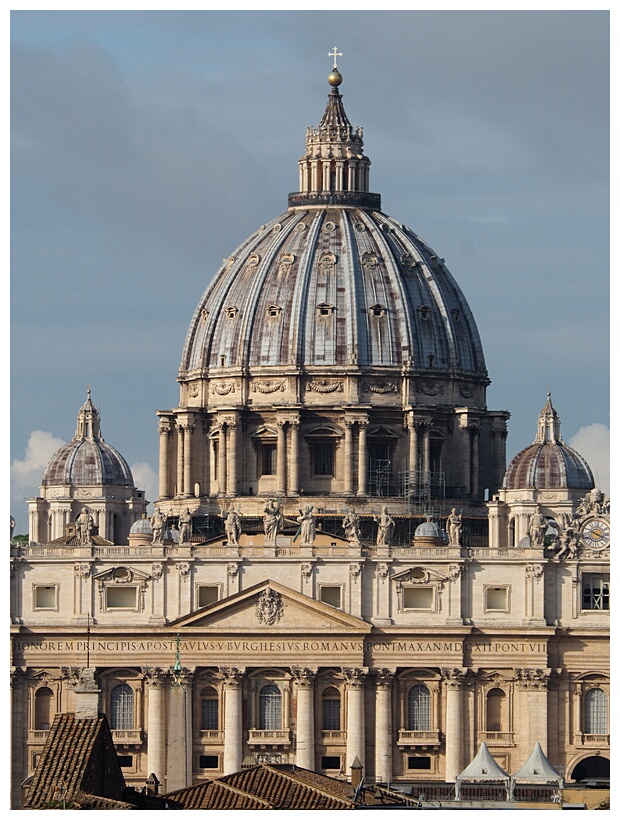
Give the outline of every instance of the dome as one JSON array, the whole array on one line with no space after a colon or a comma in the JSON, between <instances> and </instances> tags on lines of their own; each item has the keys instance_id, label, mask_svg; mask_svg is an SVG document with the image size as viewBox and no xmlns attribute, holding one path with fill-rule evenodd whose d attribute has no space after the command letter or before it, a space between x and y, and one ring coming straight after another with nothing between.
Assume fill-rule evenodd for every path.
<instances>
[{"instance_id":1,"label":"dome","mask_svg":"<svg viewBox=\"0 0 620 820\"><path fill-rule=\"evenodd\" d=\"M338 87L332 87L324 117L317 128L307 128L306 154L300 161L300 192L289 195L289 209L254 232L226 259L199 302L188 329L180 369L180 381L192 381L230 367L313 368L333 367L398 368L433 376L450 375L461 380L488 383L482 347L475 321L463 293L439 256L406 225L381 212L381 197L368 191L368 158L363 154L362 128L350 126Z\"/></svg>"},{"instance_id":2,"label":"dome","mask_svg":"<svg viewBox=\"0 0 620 820\"><path fill-rule=\"evenodd\" d=\"M547 402L539 415L538 430L535 441L516 455L507 468L503 483L503 489L564 489L586 491L594 489L594 479L589 466L582 456L563 442L560 433L560 419L551 402L551 395L548 394Z\"/></svg>"},{"instance_id":3,"label":"dome","mask_svg":"<svg viewBox=\"0 0 620 820\"><path fill-rule=\"evenodd\" d=\"M145 517L134 522L130 529L130 534L139 534L152 535L152 529L150 521L147 517Z\"/></svg>"},{"instance_id":4,"label":"dome","mask_svg":"<svg viewBox=\"0 0 620 820\"><path fill-rule=\"evenodd\" d=\"M418 526L415 531L415 537L424 537L443 538L443 533L437 524L429 520L427 520Z\"/></svg>"},{"instance_id":5,"label":"dome","mask_svg":"<svg viewBox=\"0 0 620 820\"><path fill-rule=\"evenodd\" d=\"M62 446L47 463L42 482L44 486L67 485L82 486L105 485L133 487L134 483L131 471L127 463L117 450L105 442L100 434L99 413L92 403L89 389L85 404L79 409L76 434L70 442Z\"/></svg>"}]
</instances>

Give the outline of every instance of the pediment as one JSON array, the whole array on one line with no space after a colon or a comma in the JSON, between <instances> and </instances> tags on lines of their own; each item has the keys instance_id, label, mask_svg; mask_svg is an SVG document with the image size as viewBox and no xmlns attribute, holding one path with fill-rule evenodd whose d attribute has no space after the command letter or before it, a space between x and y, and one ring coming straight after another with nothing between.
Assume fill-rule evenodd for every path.
<instances>
[{"instance_id":1,"label":"pediment","mask_svg":"<svg viewBox=\"0 0 620 820\"><path fill-rule=\"evenodd\" d=\"M143 582L150 579L151 575L140 569L136 569L126 565L118 565L94 574L92 579L102 582L109 582L119 584L126 584L134 582Z\"/></svg>"},{"instance_id":2,"label":"pediment","mask_svg":"<svg viewBox=\"0 0 620 820\"><path fill-rule=\"evenodd\" d=\"M444 582L448 580L448 576L440 572L433 568L429 568L422 565L419 565L414 567L410 567L392 576L392 581L408 584L426 584L436 582Z\"/></svg>"},{"instance_id":3,"label":"pediment","mask_svg":"<svg viewBox=\"0 0 620 820\"><path fill-rule=\"evenodd\" d=\"M217 631L223 630L274 633L290 632L297 634L302 630L304 634L319 633L328 636L337 632L368 632L370 628L365 621L293 590L270 579L266 579L248 589L200 609L173 622L170 626L206 629Z\"/></svg>"}]
</instances>

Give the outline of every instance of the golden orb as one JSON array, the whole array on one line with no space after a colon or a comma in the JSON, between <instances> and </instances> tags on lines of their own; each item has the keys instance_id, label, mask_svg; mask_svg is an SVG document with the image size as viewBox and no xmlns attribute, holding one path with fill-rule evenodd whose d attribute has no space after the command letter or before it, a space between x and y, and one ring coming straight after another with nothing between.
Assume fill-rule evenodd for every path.
<instances>
[{"instance_id":1,"label":"golden orb","mask_svg":"<svg viewBox=\"0 0 620 820\"><path fill-rule=\"evenodd\" d=\"M330 85L334 87L338 87L342 82L342 76L338 70L334 68L328 77L328 81Z\"/></svg>"}]
</instances>

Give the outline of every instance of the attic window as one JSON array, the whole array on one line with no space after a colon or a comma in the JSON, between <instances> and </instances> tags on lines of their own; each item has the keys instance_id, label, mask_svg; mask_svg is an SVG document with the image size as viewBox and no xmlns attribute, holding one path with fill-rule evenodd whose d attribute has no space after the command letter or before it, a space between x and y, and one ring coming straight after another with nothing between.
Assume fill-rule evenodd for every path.
<instances>
[{"instance_id":1,"label":"attic window","mask_svg":"<svg viewBox=\"0 0 620 820\"><path fill-rule=\"evenodd\" d=\"M330 304L326 303L322 303L317 306L317 312L319 316L329 316L333 314L334 310L334 306Z\"/></svg>"},{"instance_id":2,"label":"attic window","mask_svg":"<svg viewBox=\"0 0 620 820\"><path fill-rule=\"evenodd\" d=\"M377 317L381 317L385 316L386 312L386 307L380 304L376 304L370 307L370 312L372 316Z\"/></svg>"},{"instance_id":3,"label":"attic window","mask_svg":"<svg viewBox=\"0 0 620 820\"><path fill-rule=\"evenodd\" d=\"M267 312L269 317L278 317L282 311L282 308L276 305L272 305L268 307Z\"/></svg>"},{"instance_id":4,"label":"attic window","mask_svg":"<svg viewBox=\"0 0 620 820\"><path fill-rule=\"evenodd\" d=\"M418 311L420 315L423 320L428 320L430 315L430 308L429 306L424 304L419 306Z\"/></svg>"},{"instance_id":5,"label":"attic window","mask_svg":"<svg viewBox=\"0 0 620 820\"><path fill-rule=\"evenodd\" d=\"M238 311L237 307L231 306L230 306L226 308L226 310L227 318L232 319L234 319Z\"/></svg>"}]
</instances>

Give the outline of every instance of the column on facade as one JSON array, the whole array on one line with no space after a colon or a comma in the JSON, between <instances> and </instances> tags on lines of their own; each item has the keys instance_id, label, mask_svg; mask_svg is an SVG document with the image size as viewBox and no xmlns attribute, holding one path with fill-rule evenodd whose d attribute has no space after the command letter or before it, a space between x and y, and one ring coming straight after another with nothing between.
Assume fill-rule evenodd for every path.
<instances>
[{"instance_id":1,"label":"column on facade","mask_svg":"<svg viewBox=\"0 0 620 820\"><path fill-rule=\"evenodd\" d=\"M193 471L192 456L192 444L193 432L195 428L195 424L187 423L185 428L183 443L184 455L183 494L186 497L194 496L192 476Z\"/></svg>"},{"instance_id":2,"label":"column on facade","mask_svg":"<svg viewBox=\"0 0 620 820\"><path fill-rule=\"evenodd\" d=\"M345 418L344 423L344 490L343 495L350 496L354 495L353 486L353 426L355 422L350 419Z\"/></svg>"},{"instance_id":3,"label":"column on facade","mask_svg":"<svg viewBox=\"0 0 620 820\"><path fill-rule=\"evenodd\" d=\"M243 673L237 669L226 669L222 670L224 677L224 752L223 771L224 775L233 773L241 769L243 745L242 740L242 699Z\"/></svg>"},{"instance_id":4,"label":"column on facade","mask_svg":"<svg viewBox=\"0 0 620 820\"><path fill-rule=\"evenodd\" d=\"M11 748L11 788L10 809L22 809L22 783L25 779L28 772L27 755L28 751L27 740L27 699L25 675L25 671L19 668L12 667L10 671L10 706L12 739Z\"/></svg>"},{"instance_id":5,"label":"column on facade","mask_svg":"<svg viewBox=\"0 0 620 820\"><path fill-rule=\"evenodd\" d=\"M296 754L296 765L314 772L315 764L315 730L314 707L314 689L315 673L308 669L293 669L292 671L297 687L297 706L296 729L297 733Z\"/></svg>"},{"instance_id":6,"label":"column on facade","mask_svg":"<svg viewBox=\"0 0 620 820\"><path fill-rule=\"evenodd\" d=\"M276 461L277 483L277 494L282 496L286 495L286 457L287 453L286 430L286 421L279 419L277 422L277 440Z\"/></svg>"},{"instance_id":7,"label":"column on facade","mask_svg":"<svg viewBox=\"0 0 620 820\"><path fill-rule=\"evenodd\" d=\"M390 783L392 776L392 768L391 764L392 756L392 707L391 692L393 673L382 670L377 673L376 682L375 747L375 775L378 782Z\"/></svg>"},{"instance_id":8,"label":"column on facade","mask_svg":"<svg viewBox=\"0 0 620 820\"><path fill-rule=\"evenodd\" d=\"M185 788L191 784L191 776L188 781L188 773L192 771L191 760L191 742L192 738L191 727L191 689L192 675L184 670L180 682L172 685L168 691L168 700L169 704L168 715L167 758L167 782L166 787L168 791Z\"/></svg>"},{"instance_id":9,"label":"column on facade","mask_svg":"<svg viewBox=\"0 0 620 820\"><path fill-rule=\"evenodd\" d=\"M160 419L159 430L160 437L159 460L159 499L169 498L171 494L169 487L169 465L170 449L171 431L167 420Z\"/></svg>"},{"instance_id":10,"label":"column on facade","mask_svg":"<svg viewBox=\"0 0 620 820\"><path fill-rule=\"evenodd\" d=\"M299 434L300 422L299 418L289 420L290 440L290 464L288 472L289 487L288 488L288 494L292 496L299 496Z\"/></svg>"},{"instance_id":11,"label":"column on facade","mask_svg":"<svg viewBox=\"0 0 620 820\"><path fill-rule=\"evenodd\" d=\"M526 719L520 722L518 740L519 747L524 751L522 764L533 748L536 742L540 742L544 752L548 752L548 686L550 669L539 669L517 668L515 672L517 682L521 695L521 707Z\"/></svg>"},{"instance_id":12,"label":"column on facade","mask_svg":"<svg viewBox=\"0 0 620 820\"><path fill-rule=\"evenodd\" d=\"M368 423L365 419L358 421L358 496L365 496L367 493L368 454L367 441L367 431Z\"/></svg>"},{"instance_id":13,"label":"column on facade","mask_svg":"<svg viewBox=\"0 0 620 820\"><path fill-rule=\"evenodd\" d=\"M231 419L227 424L227 460L226 474L227 478L226 483L226 491L228 496L237 496L237 452L238 430L238 423L236 419Z\"/></svg>"},{"instance_id":14,"label":"column on facade","mask_svg":"<svg viewBox=\"0 0 620 820\"><path fill-rule=\"evenodd\" d=\"M451 669L442 671L442 676L447 690L446 697L445 743L446 747L445 766L445 782L454 782L456 777L464 769L464 742L463 731L465 719L463 712L463 695L464 675L461 669Z\"/></svg>"},{"instance_id":15,"label":"column on facade","mask_svg":"<svg viewBox=\"0 0 620 820\"><path fill-rule=\"evenodd\" d=\"M364 767L365 763L365 727L364 698L366 674L366 670L358 669L344 670L347 686L347 737L346 768L347 776L350 776L351 767L356 757Z\"/></svg>"},{"instance_id":16,"label":"column on facade","mask_svg":"<svg viewBox=\"0 0 620 820\"><path fill-rule=\"evenodd\" d=\"M147 742L147 764L148 774L154 773L162 786L162 793L168 790L165 782L166 768L165 706L165 680L163 670L159 669L148 669L145 673L145 679L148 693Z\"/></svg>"}]
</instances>

